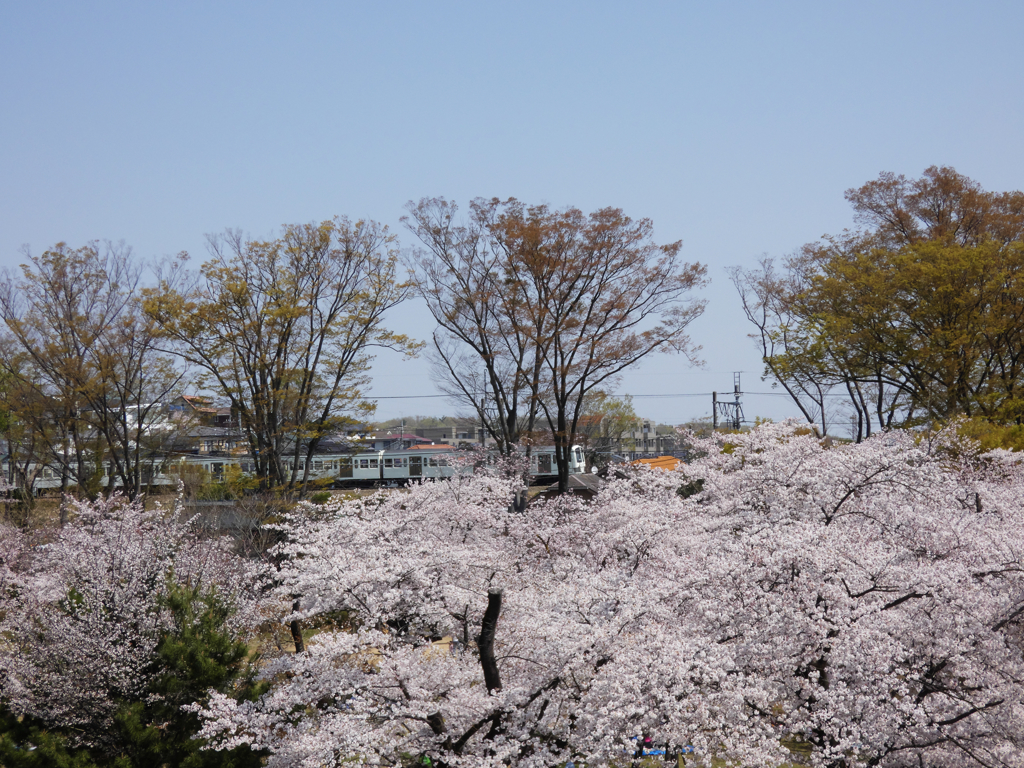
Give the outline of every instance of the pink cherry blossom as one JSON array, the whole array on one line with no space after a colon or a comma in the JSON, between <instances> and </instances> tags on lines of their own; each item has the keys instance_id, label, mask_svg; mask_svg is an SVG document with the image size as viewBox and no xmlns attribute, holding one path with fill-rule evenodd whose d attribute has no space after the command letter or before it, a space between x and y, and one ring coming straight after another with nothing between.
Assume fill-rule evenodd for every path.
<instances>
[{"instance_id":1,"label":"pink cherry blossom","mask_svg":"<svg viewBox=\"0 0 1024 768\"><path fill-rule=\"evenodd\" d=\"M92 502L75 502L70 522L48 543L27 548L24 536L10 527L0 530L1 628L6 639L0 651L0 690L6 706L16 714L31 715L72 735L72 744L91 746L103 743L105 732L120 702L140 699L154 674L155 650L161 633L170 620L159 601L169 577L194 586L208 585L236 608L236 630L253 623L258 612L258 597L251 589L256 582L254 568L229 553L226 543L204 537L190 524L163 510L145 511L141 504L117 496Z\"/></svg>"},{"instance_id":2,"label":"pink cherry blossom","mask_svg":"<svg viewBox=\"0 0 1024 768\"><path fill-rule=\"evenodd\" d=\"M826 445L790 424L768 424L748 434L692 442L703 457L673 472L639 469L605 487L592 503L566 496L510 512L514 482L487 475L465 476L329 505L327 513L307 507L285 524L280 594L301 596L295 618L310 622L346 611L351 626L319 633L304 653L276 660L262 671L272 690L254 704L216 696L202 712L205 735L220 749L245 742L270 751L270 766L321 766L356 762L395 765L425 754L448 765L548 766L578 759L591 764L623 764L644 737L669 751L692 747L700 757L773 767L795 758L819 766L1018 766L1024 764L1024 482L1015 454L973 455L949 433L925 440L893 431L857 445ZM477 642L485 609L500 589L501 607L494 644L501 685L486 684Z\"/></svg>"}]
</instances>

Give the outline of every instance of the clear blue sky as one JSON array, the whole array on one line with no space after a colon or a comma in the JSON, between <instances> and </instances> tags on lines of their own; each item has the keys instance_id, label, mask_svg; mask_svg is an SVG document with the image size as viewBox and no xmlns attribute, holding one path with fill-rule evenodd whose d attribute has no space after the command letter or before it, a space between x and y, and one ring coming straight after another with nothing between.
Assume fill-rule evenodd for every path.
<instances>
[{"instance_id":1,"label":"clear blue sky","mask_svg":"<svg viewBox=\"0 0 1024 768\"><path fill-rule=\"evenodd\" d=\"M1024 69L1020 64L1024 2L664 2L171 3L49 2L42 0L0 6L0 266L17 266L23 244L37 253L58 241L126 240L142 258L161 258L185 250L202 261L205 234L238 227L258 237L272 234L282 223L320 220L338 214L382 220L413 246L398 220L408 199L440 195L463 202L475 196L498 196L591 210L610 205L655 221L658 240L683 240L685 257L710 266L709 310L691 329L708 365L697 370L672 357L658 356L624 379L618 391L634 394L638 412L672 423L710 412L710 397L644 398L640 396L732 390L732 370L743 370L745 390L769 391L725 268L791 252L805 242L853 224L842 192L887 170L916 177L929 165L952 165L993 191L1024 188ZM372 393L380 397L435 393L426 363L379 356ZM453 412L443 400L380 399L378 417ZM393 327L425 339L433 327L423 307L411 304L393 315ZM784 397L746 396L747 416L793 414Z\"/></svg>"}]
</instances>

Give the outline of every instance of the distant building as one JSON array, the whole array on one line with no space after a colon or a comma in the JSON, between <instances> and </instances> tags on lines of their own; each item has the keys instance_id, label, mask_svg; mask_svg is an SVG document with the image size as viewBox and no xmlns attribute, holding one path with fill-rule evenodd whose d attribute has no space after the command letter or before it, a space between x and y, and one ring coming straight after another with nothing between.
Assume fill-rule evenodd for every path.
<instances>
[{"instance_id":1,"label":"distant building","mask_svg":"<svg viewBox=\"0 0 1024 768\"><path fill-rule=\"evenodd\" d=\"M468 442L477 443L481 442L482 427L478 421L466 419L458 419L451 425L427 428L419 428L414 431L417 436L436 442L451 442L456 444L460 442Z\"/></svg>"},{"instance_id":2,"label":"distant building","mask_svg":"<svg viewBox=\"0 0 1024 768\"><path fill-rule=\"evenodd\" d=\"M581 417L578 427L577 441L586 445L587 450L590 454L619 456L629 460L673 454L680 450L678 435L674 426L657 424L649 420L637 420L632 427L616 435L610 436L601 434L601 426L602 414L594 414Z\"/></svg>"},{"instance_id":3,"label":"distant building","mask_svg":"<svg viewBox=\"0 0 1024 768\"><path fill-rule=\"evenodd\" d=\"M431 440L420 435L396 430L381 430L363 434L351 435L348 439L361 451L399 450L413 447L423 444L430 444Z\"/></svg>"}]
</instances>

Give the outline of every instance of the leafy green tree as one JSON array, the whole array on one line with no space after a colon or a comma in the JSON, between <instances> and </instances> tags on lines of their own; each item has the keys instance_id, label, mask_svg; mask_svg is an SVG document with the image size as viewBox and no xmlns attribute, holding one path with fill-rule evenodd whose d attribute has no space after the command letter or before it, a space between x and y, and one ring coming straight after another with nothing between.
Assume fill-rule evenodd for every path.
<instances>
[{"instance_id":1,"label":"leafy green tree","mask_svg":"<svg viewBox=\"0 0 1024 768\"><path fill-rule=\"evenodd\" d=\"M988 451L999 448L1016 451L1024 451L1024 425L1014 423L1008 424L999 424L980 418L976 418L958 420L957 429L958 433L978 443L979 448L983 451Z\"/></svg>"},{"instance_id":2,"label":"leafy green tree","mask_svg":"<svg viewBox=\"0 0 1024 768\"><path fill-rule=\"evenodd\" d=\"M814 242L786 261L781 271L770 258L753 270L732 272L748 318L758 330L767 377L787 390L809 421L819 421L824 433L832 416L826 407L838 396L853 413L857 440L871 435L872 430L947 420L958 416L979 417L994 423L1024 423L1024 192L991 193L951 168L930 168L916 181L888 173L846 194L863 229Z\"/></svg>"},{"instance_id":3,"label":"leafy green tree","mask_svg":"<svg viewBox=\"0 0 1024 768\"><path fill-rule=\"evenodd\" d=\"M633 408L632 397L628 394L618 399L603 392L594 392L586 399L577 430L577 439L586 443L587 452L592 455L634 449L635 441L630 438L623 439L623 435L635 429L639 419Z\"/></svg>"},{"instance_id":4,"label":"leafy green tree","mask_svg":"<svg viewBox=\"0 0 1024 768\"><path fill-rule=\"evenodd\" d=\"M1000 244L992 239L970 246L931 240L894 249L868 248L824 253L815 272L792 301L809 330L810 350L830 348L832 358L843 358L845 379L881 381L899 407L904 425L959 416L980 416L993 421L1018 421L1024 414L1022 391L1024 384L1024 243ZM881 426L891 426L891 414Z\"/></svg>"},{"instance_id":5,"label":"leafy green tree","mask_svg":"<svg viewBox=\"0 0 1024 768\"><path fill-rule=\"evenodd\" d=\"M148 700L126 703L115 718L126 745L126 751L133 755L134 766L169 765L185 768L215 767L236 768L260 765L259 755L246 747L223 752L205 752L200 749L202 742L194 738L200 726L198 716L183 709L187 705L205 701L210 690L227 693L239 700L252 700L262 692L264 686L254 683L255 671L248 657L248 645L227 630L230 611L214 590L205 590L171 581L163 603L173 617L174 630L163 635L157 647L157 666L159 671L149 689Z\"/></svg>"}]
</instances>

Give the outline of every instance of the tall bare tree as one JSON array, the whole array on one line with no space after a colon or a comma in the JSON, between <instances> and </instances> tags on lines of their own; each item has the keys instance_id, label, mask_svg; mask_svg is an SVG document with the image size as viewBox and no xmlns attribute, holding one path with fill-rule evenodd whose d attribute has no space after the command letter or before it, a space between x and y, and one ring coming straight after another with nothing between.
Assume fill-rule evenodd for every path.
<instances>
[{"instance_id":1,"label":"tall bare tree","mask_svg":"<svg viewBox=\"0 0 1024 768\"><path fill-rule=\"evenodd\" d=\"M431 356L439 386L456 400L470 405L504 454L514 451L521 440L535 432L540 411L539 395L543 356L536 333L518 322L520 295L508 287L507 255L499 246L490 227L490 207L481 201L471 202L468 220L459 222L456 204L443 198L426 198L407 206L408 215L402 220L426 248L413 256L416 291L425 301L438 325L432 336L433 348Z\"/></svg>"},{"instance_id":2,"label":"tall bare tree","mask_svg":"<svg viewBox=\"0 0 1024 768\"><path fill-rule=\"evenodd\" d=\"M386 330L383 315L407 296L410 288L396 279L396 244L386 227L371 221L354 222L342 217L320 223L286 226L279 239L255 241L233 231L209 238L210 257L197 273L188 270L183 257L161 278L159 287L146 292L145 310L160 329L168 348L202 372L201 384L227 399L248 443L262 487L282 486L305 488L312 455L324 436L356 417L373 412L363 393L374 347L386 347L412 354L418 345L406 337ZM299 476L300 459L305 459L305 472Z\"/></svg>"},{"instance_id":3,"label":"tall bare tree","mask_svg":"<svg viewBox=\"0 0 1024 768\"><path fill-rule=\"evenodd\" d=\"M527 400L526 414L538 406L555 440L560 490L567 489L570 448L589 392L609 385L623 371L654 351L680 352L692 359L695 351L685 333L686 326L703 311L704 302L689 298L690 291L705 284L705 267L680 261L681 242L658 246L653 240L653 223L647 219L634 221L615 208L601 209L587 216L577 209L553 210L546 206L527 206L517 200L479 199L472 202L470 224L453 227L454 205L440 198L409 205L409 224L429 251L419 260L418 283L449 345L434 343L456 391L466 392L471 376L461 375L476 359L491 380L499 380L505 391L521 392L523 397L505 400L507 406Z\"/></svg>"}]
</instances>

